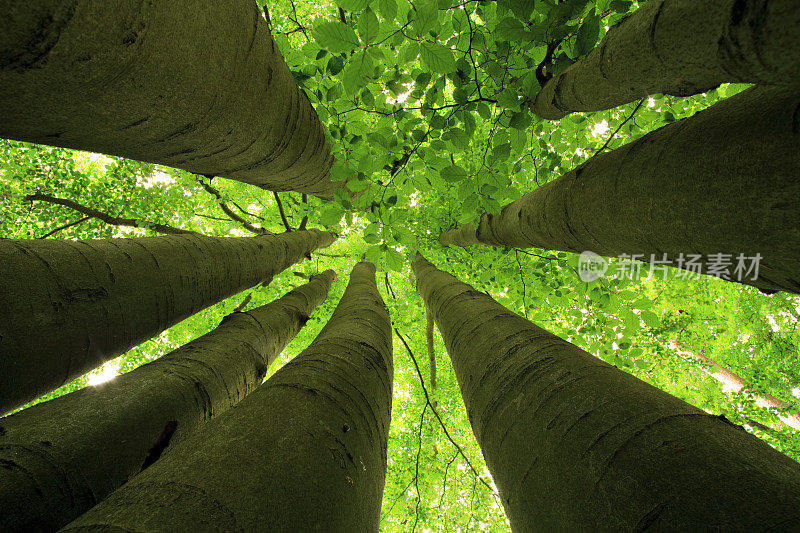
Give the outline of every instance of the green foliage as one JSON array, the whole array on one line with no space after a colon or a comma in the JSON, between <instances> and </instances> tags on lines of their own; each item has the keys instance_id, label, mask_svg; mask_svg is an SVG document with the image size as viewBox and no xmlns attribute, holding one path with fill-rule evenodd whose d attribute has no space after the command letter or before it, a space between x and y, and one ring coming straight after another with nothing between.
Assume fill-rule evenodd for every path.
<instances>
[{"instance_id":1,"label":"green foliage","mask_svg":"<svg viewBox=\"0 0 800 533\"><path fill-rule=\"evenodd\" d=\"M637 103L604 112L569 116L558 122L543 122L528 112L526 103L539 89L536 73L550 43L559 42L548 68L558 70L589 51L610 27L635 7L631 1L611 0L456 2L449 0L339 0L335 3L277 2L269 6L275 40L327 129L336 161L330 175L357 196L340 189L331 203L280 192L289 224L295 229L307 215L309 227L325 226L342 235L334 245L275 278L268 287L253 289L249 308L265 303L304 281L292 271L309 275L331 267L340 274L331 294L273 368L278 368L308 345L327 320L344 289L351 266L363 256L379 265L379 284L395 325L407 340L446 428L465 453L459 454L427 406L413 362L399 339L395 343L395 388L386 486L381 525L385 531L503 531L509 529L498 501L475 476L470 464L486 479L490 478L472 433L445 348L436 333L437 389L429 389L424 307L409 278L408 259L416 250L504 305L610 363L700 407L741 424L759 423L770 430L753 430L779 450L800 458L796 436L773 413L755 405L756 394L769 393L799 410L800 377L800 298L781 294L766 296L751 288L707 278L697 281L651 278L635 282L609 277L585 284L576 276L577 257L567 253L482 247L442 249L437 234L500 207L582 163L604 145L611 150L671 121L679 120L743 88L731 85L689 99L654 95L627 122ZM1 236L8 238L38 238L56 230L52 238L97 238L155 234L151 230L110 226L91 219L57 230L82 217L68 208L22 199L37 191L67 198L113 215L144 218L209 235L250 235L241 223L231 219L189 173L143 163L4 140L0 144ZM123 373L208 331L245 298L241 293L195 316L108 364ZM238 182L213 179L227 205L249 223L274 232L284 231L273 195ZM674 343L709 357L743 377L755 392L727 394L699 363L673 349ZM85 386L86 376L44 399Z\"/></svg>"}]
</instances>

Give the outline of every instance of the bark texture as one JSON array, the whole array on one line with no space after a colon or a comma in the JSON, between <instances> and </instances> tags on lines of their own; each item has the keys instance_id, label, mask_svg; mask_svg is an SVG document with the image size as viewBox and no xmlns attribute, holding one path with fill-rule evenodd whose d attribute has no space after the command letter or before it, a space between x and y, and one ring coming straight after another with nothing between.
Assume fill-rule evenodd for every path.
<instances>
[{"instance_id":1,"label":"bark texture","mask_svg":"<svg viewBox=\"0 0 800 533\"><path fill-rule=\"evenodd\" d=\"M657 93L686 96L705 92L725 82L796 85L800 84L800 55L794 52L800 45L800 11L795 0L650 0L631 15L610 29L599 45L586 56L549 80L534 100L531 110L545 119L558 119L575 111L595 111L609 109Z\"/></svg>"},{"instance_id":2,"label":"bark texture","mask_svg":"<svg viewBox=\"0 0 800 533\"><path fill-rule=\"evenodd\" d=\"M722 417L710 415L627 374L511 312L481 292L443 272L418 255L413 265L419 291L433 312L452 362L474 432L515 531L788 531L800 528L800 465Z\"/></svg>"},{"instance_id":3,"label":"bark texture","mask_svg":"<svg viewBox=\"0 0 800 533\"><path fill-rule=\"evenodd\" d=\"M34 0L25 3L3 0L0 5L4 17L0 21L0 136L21 140L116 155L188 170L200 174L220 176L274 190L293 190L331 199L334 188L329 175L332 157L323 127L305 94L300 90L274 42L255 0L232 0L199 3L188 0L157 2L113 0Z\"/></svg>"},{"instance_id":4,"label":"bark texture","mask_svg":"<svg viewBox=\"0 0 800 533\"><path fill-rule=\"evenodd\" d=\"M719 253L761 255L758 280L744 279L744 283L768 290L800 291L800 157L800 89L754 87L687 118L671 124L617 149L592 158L584 164L503 207L499 215L482 214L477 230L472 224L441 234L440 243L464 246L480 243L498 246L535 247L580 253L589 250L604 256L641 253L647 262L653 253L659 261L664 255L679 267L680 254L701 254L703 264L714 263L708 256Z\"/></svg>"},{"instance_id":5,"label":"bark texture","mask_svg":"<svg viewBox=\"0 0 800 533\"><path fill-rule=\"evenodd\" d=\"M103 385L86 388L0 419L0 531L55 530L75 519L158 458L204 422L230 408L261 384L267 369L308 320L310 313L324 300L336 276L331 269L273 302L246 312L237 312L230 315L214 330L153 362L140 367Z\"/></svg>"},{"instance_id":6,"label":"bark texture","mask_svg":"<svg viewBox=\"0 0 800 533\"><path fill-rule=\"evenodd\" d=\"M201 310L248 287L267 281L317 248L329 245L335 239L332 233L310 230L305 232L244 238L220 238L189 235L176 235L142 238L85 240L0 240L0 263L4 266L0 278L0 413L5 413L85 373Z\"/></svg>"},{"instance_id":7,"label":"bark texture","mask_svg":"<svg viewBox=\"0 0 800 533\"><path fill-rule=\"evenodd\" d=\"M360 262L354 269L347 289L328 324L310 346L235 407L204 425L165 457L64 529L67 531L377 531L385 475L392 388L392 343L388 312L376 288L374 265Z\"/></svg>"}]
</instances>

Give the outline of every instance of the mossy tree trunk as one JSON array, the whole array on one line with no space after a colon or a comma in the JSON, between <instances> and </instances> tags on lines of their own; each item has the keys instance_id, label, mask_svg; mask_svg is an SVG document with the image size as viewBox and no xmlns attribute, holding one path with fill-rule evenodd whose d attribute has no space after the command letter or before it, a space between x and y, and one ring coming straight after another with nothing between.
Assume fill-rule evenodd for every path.
<instances>
[{"instance_id":1,"label":"mossy tree trunk","mask_svg":"<svg viewBox=\"0 0 800 533\"><path fill-rule=\"evenodd\" d=\"M331 199L334 188L328 172L333 160L321 122L284 61L254 0L227 0L200 4L191 1L141 2L114 0L33 0L24 4L6 0L0 3L0 136L8 138L116 155L188 170L200 174L227 177L273 190L293 190Z\"/></svg>"},{"instance_id":2,"label":"mossy tree trunk","mask_svg":"<svg viewBox=\"0 0 800 533\"><path fill-rule=\"evenodd\" d=\"M316 249L333 243L334 234L315 230L246 238L222 238L187 235L75 241L67 240L0 240L0 264L4 265L0 279L0 413L5 413L83 374L207 307L244 289L268 280Z\"/></svg>"},{"instance_id":3,"label":"mossy tree trunk","mask_svg":"<svg viewBox=\"0 0 800 533\"><path fill-rule=\"evenodd\" d=\"M0 420L0 501L0 531L56 530L70 522L156 460L170 447L183 439L204 422L230 408L261 384L267 369L308 320L310 313L324 300L336 276L330 269L273 302L249 311L231 314L214 330L168 354L100 386L86 388L25 410Z\"/></svg>"},{"instance_id":4,"label":"mossy tree trunk","mask_svg":"<svg viewBox=\"0 0 800 533\"><path fill-rule=\"evenodd\" d=\"M220 531L377 531L385 475L393 377L391 332L388 312L376 288L374 265L362 262L354 267L350 282L331 319L309 347L234 408L208 422L166 456L65 528L65 531L194 531L201 524L211 524Z\"/></svg>"},{"instance_id":5,"label":"mossy tree trunk","mask_svg":"<svg viewBox=\"0 0 800 533\"><path fill-rule=\"evenodd\" d=\"M698 113L663 127L617 149L592 158L584 164L503 207L499 215L482 214L477 230L471 223L440 235L440 243L464 246L477 243L515 247L535 247L580 253L589 250L603 256L637 255L645 261L665 259L675 266L685 266L690 255L702 255L703 273L718 259L730 260L729 274L734 280L768 290L800 291L800 89L767 88L754 87ZM760 258L758 275L733 276L739 255ZM711 254L731 254L726 259Z\"/></svg>"},{"instance_id":6,"label":"mossy tree trunk","mask_svg":"<svg viewBox=\"0 0 800 533\"><path fill-rule=\"evenodd\" d=\"M651 0L610 29L600 44L586 56L549 80L533 101L532 108L537 115L549 119L558 119L573 112L609 109L657 93L686 96L705 92L725 82L796 85L800 84L800 56L794 52L800 44L800 11L795 0Z\"/></svg>"},{"instance_id":7,"label":"mossy tree trunk","mask_svg":"<svg viewBox=\"0 0 800 533\"><path fill-rule=\"evenodd\" d=\"M451 358L471 423L514 531L620 531L793 530L800 527L800 465L720 416L710 415L627 374L511 312L485 294L439 270L419 255L413 264L418 290L433 313Z\"/></svg>"}]
</instances>

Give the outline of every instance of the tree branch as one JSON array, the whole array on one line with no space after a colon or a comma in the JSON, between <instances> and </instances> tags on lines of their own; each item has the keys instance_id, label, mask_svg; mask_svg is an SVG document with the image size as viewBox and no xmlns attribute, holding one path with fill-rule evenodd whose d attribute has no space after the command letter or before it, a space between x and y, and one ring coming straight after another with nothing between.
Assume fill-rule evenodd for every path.
<instances>
[{"instance_id":1,"label":"tree branch","mask_svg":"<svg viewBox=\"0 0 800 533\"><path fill-rule=\"evenodd\" d=\"M459 453L466 462L475 476L489 491L493 496L498 497L498 495L480 474L460 447L451 436L448 430L437 411L432 402L424 382L418 362L410 347L396 326L392 328L401 341L409 355L412 361L428 406L430 406L433 413L443 430L446 437ZM385 282L388 291L395 300L396 298L389 282L388 273L385 273Z\"/></svg>"},{"instance_id":2,"label":"tree branch","mask_svg":"<svg viewBox=\"0 0 800 533\"><path fill-rule=\"evenodd\" d=\"M300 224L298 228L299 231L305 230L307 222L308 222L308 216L306 215L302 217ZM308 203L307 198L307 194L303 192L301 199L302 199L302 203L306 205L306 208Z\"/></svg>"},{"instance_id":3,"label":"tree branch","mask_svg":"<svg viewBox=\"0 0 800 533\"><path fill-rule=\"evenodd\" d=\"M284 226L286 228L286 232L291 232L292 229L287 219L284 209L283 205L277 192L276 191L272 191L278 207L280 216Z\"/></svg>"},{"instance_id":4,"label":"tree branch","mask_svg":"<svg viewBox=\"0 0 800 533\"><path fill-rule=\"evenodd\" d=\"M32 201L41 201L70 208L85 215L89 218L96 218L108 224L116 226L123 226L147 229L160 233L169 234L199 234L196 232L177 228L164 224L146 222L131 218L116 217L83 205L74 201L53 196L37 192L37 193L25 196L25 200Z\"/></svg>"},{"instance_id":5,"label":"tree branch","mask_svg":"<svg viewBox=\"0 0 800 533\"><path fill-rule=\"evenodd\" d=\"M592 157L596 156L607 148L610 142L626 123L630 121L635 115L643 104L646 98L641 99L632 112L612 133L602 147L595 152Z\"/></svg>"},{"instance_id":6,"label":"tree branch","mask_svg":"<svg viewBox=\"0 0 800 533\"><path fill-rule=\"evenodd\" d=\"M250 291L238 306L234 309L233 313L236 313L244 311L243 310L250 301L252 299L253 291Z\"/></svg>"},{"instance_id":7,"label":"tree branch","mask_svg":"<svg viewBox=\"0 0 800 533\"><path fill-rule=\"evenodd\" d=\"M199 184L209 193L217 198L219 205L223 212L233 220L241 224L244 228L253 233L260 234L265 234L269 232L260 227L255 226L236 213L227 205L219 191L198 177ZM209 176L205 176L206 178L211 179Z\"/></svg>"},{"instance_id":8,"label":"tree branch","mask_svg":"<svg viewBox=\"0 0 800 533\"><path fill-rule=\"evenodd\" d=\"M79 224L85 221L90 219L92 217L86 216L76 221L60 226L57 228L38 238L39 239L43 239L49 237L57 232Z\"/></svg>"}]
</instances>

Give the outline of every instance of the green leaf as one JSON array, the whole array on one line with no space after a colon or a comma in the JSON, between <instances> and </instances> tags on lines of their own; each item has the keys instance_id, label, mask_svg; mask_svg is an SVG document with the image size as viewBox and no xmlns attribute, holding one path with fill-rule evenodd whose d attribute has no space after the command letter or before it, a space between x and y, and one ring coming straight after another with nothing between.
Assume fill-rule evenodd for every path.
<instances>
[{"instance_id":1,"label":"green leaf","mask_svg":"<svg viewBox=\"0 0 800 533\"><path fill-rule=\"evenodd\" d=\"M337 0L337 4L342 7L345 11L352 12L359 12L365 9L369 4L371 0Z\"/></svg>"},{"instance_id":2,"label":"green leaf","mask_svg":"<svg viewBox=\"0 0 800 533\"><path fill-rule=\"evenodd\" d=\"M386 266L390 269L394 271L401 271L404 263L404 258L402 254L392 248L388 248L385 254L385 258Z\"/></svg>"},{"instance_id":3,"label":"green leaf","mask_svg":"<svg viewBox=\"0 0 800 533\"><path fill-rule=\"evenodd\" d=\"M501 107L510 109L519 107L520 103L520 99L518 93L512 89L504 89L500 94L497 99L497 105L501 106Z\"/></svg>"},{"instance_id":4,"label":"green leaf","mask_svg":"<svg viewBox=\"0 0 800 533\"><path fill-rule=\"evenodd\" d=\"M658 316L652 311L646 310L641 313L640 317L648 327L654 328L658 327L660 323Z\"/></svg>"},{"instance_id":5,"label":"green leaf","mask_svg":"<svg viewBox=\"0 0 800 533\"><path fill-rule=\"evenodd\" d=\"M360 15L358 22L358 31L363 41L369 43L375 40L378 35L380 27L380 22L372 9L367 8L365 12Z\"/></svg>"},{"instance_id":6,"label":"green leaf","mask_svg":"<svg viewBox=\"0 0 800 533\"><path fill-rule=\"evenodd\" d=\"M456 69L456 63L452 51L448 48L437 43L422 42L419 51L421 59L424 65L434 72L442 74L453 73Z\"/></svg>"},{"instance_id":7,"label":"green leaf","mask_svg":"<svg viewBox=\"0 0 800 533\"><path fill-rule=\"evenodd\" d=\"M337 21L333 21L322 24L315 29L314 34L315 39L321 47L326 48L330 51L336 53L353 51L359 46L360 42L358 37L353 29L347 25Z\"/></svg>"},{"instance_id":8,"label":"green leaf","mask_svg":"<svg viewBox=\"0 0 800 533\"><path fill-rule=\"evenodd\" d=\"M401 58L404 63L409 63L417 58L420 48L418 43L414 41L406 43L401 50Z\"/></svg>"},{"instance_id":9,"label":"green leaf","mask_svg":"<svg viewBox=\"0 0 800 533\"><path fill-rule=\"evenodd\" d=\"M349 194L342 188L337 188L334 192L334 200L345 209L351 209L352 205Z\"/></svg>"},{"instance_id":10,"label":"green leaf","mask_svg":"<svg viewBox=\"0 0 800 533\"><path fill-rule=\"evenodd\" d=\"M533 40L535 38L534 34L527 30L521 21L511 17L507 17L498 23L495 29L495 34L501 39L512 41L523 41L525 42Z\"/></svg>"},{"instance_id":11,"label":"green leaf","mask_svg":"<svg viewBox=\"0 0 800 533\"><path fill-rule=\"evenodd\" d=\"M431 30L437 27L438 23L438 7L435 0L425 0L417 2L413 25L414 29L420 37L425 36Z\"/></svg>"},{"instance_id":12,"label":"green leaf","mask_svg":"<svg viewBox=\"0 0 800 533\"><path fill-rule=\"evenodd\" d=\"M600 20L593 10L584 20L578 31L573 49L576 56L582 56L587 54L593 49L599 38Z\"/></svg>"},{"instance_id":13,"label":"green leaf","mask_svg":"<svg viewBox=\"0 0 800 533\"><path fill-rule=\"evenodd\" d=\"M333 226L339 224L344 212L343 208L337 204L329 204L322 212L319 220L322 225L329 226Z\"/></svg>"},{"instance_id":14,"label":"green leaf","mask_svg":"<svg viewBox=\"0 0 800 533\"><path fill-rule=\"evenodd\" d=\"M525 110L513 114L508 125L512 128L520 130L524 130L530 126L532 122L532 118L529 112Z\"/></svg>"},{"instance_id":15,"label":"green leaf","mask_svg":"<svg viewBox=\"0 0 800 533\"><path fill-rule=\"evenodd\" d=\"M395 19L398 13L398 9L396 0L379 0L378 9L380 13L386 21L391 21Z\"/></svg>"},{"instance_id":16,"label":"green leaf","mask_svg":"<svg viewBox=\"0 0 800 533\"><path fill-rule=\"evenodd\" d=\"M493 198L489 197L485 197L483 201L485 207L488 212L494 215L499 214L502 208L499 202Z\"/></svg>"},{"instance_id":17,"label":"green leaf","mask_svg":"<svg viewBox=\"0 0 800 533\"><path fill-rule=\"evenodd\" d=\"M443 179L448 182L457 182L462 180L467 177L467 172L461 167L457 165L451 165L446 167L441 170L440 174Z\"/></svg>"},{"instance_id":18,"label":"green leaf","mask_svg":"<svg viewBox=\"0 0 800 533\"><path fill-rule=\"evenodd\" d=\"M332 181L342 181L346 180L351 177L354 176L354 172L347 167L343 163L336 162L332 167L330 172Z\"/></svg>"},{"instance_id":19,"label":"green leaf","mask_svg":"<svg viewBox=\"0 0 800 533\"><path fill-rule=\"evenodd\" d=\"M355 192L359 192L365 190L369 185L368 181L352 180L347 182L347 186L351 191Z\"/></svg>"},{"instance_id":20,"label":"green leaf","mask_svg":"<svg viewBox=\"0 0 800 533\"><path fill-rule=\"evenodd\" d=\"M333 55L329 60L327 66L329 74L336 75L343 70L344 66L344 62L341 56L337 55Z\"/></svg>"}]
</instances>

